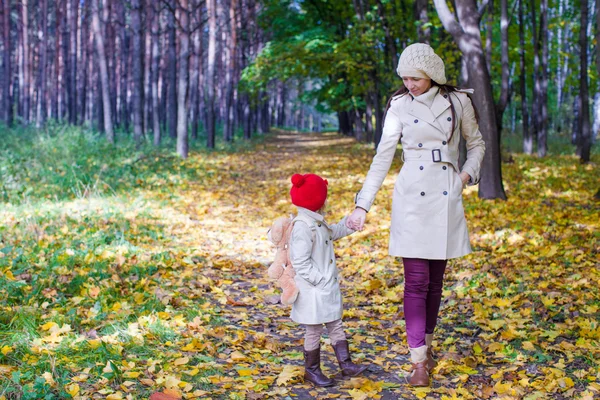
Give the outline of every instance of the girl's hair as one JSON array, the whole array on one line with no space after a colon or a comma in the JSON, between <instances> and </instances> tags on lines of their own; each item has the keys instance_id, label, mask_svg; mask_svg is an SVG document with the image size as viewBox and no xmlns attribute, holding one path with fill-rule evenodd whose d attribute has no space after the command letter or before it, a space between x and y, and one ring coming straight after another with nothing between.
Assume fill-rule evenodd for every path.
<instances>
[{"instance_id":1,"label":"girl's hair","mask_svg":"<svg viewBox=\"0 0 600 400\"><path fill-rule=\"evenodd\" d=\"M442 85L432 80L431 82L432 86L438 86L441 94L447 94L450 105L452 117L452 127L451 134L448 140L449 143L452 138L453 134L456 127L456 112L454 104L449 96L460 89L455 86L446 84ZM392 98L396 96L408 93L409 91L403 83L398 90L392 94L388 100L384 114L384 121L388 110L390 107ZM479 119L478 113L472 100L470 94L466 93L471 100L474 108L476 121L480 120ZM455 97L460 101L460 99L454 94Z\"/></svg>"}]
</instances>

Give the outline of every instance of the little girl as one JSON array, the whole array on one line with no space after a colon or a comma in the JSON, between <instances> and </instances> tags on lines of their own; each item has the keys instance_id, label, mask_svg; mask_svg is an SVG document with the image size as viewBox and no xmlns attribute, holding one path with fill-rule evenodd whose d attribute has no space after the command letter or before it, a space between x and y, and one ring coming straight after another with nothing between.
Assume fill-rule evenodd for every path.
<instances>
[{"instance_id":1,"label":"little girl","mask_svg":"<svg viewBox=\"0 0 600 400\"><path fill-rule=\"evenodd\" d=\"M290 240L290 258L296 274L295 279L299 294L292 307L291 317L293 321L305 325L306 330L304 342L305 372L304 378L317 386L330 386L334 384L333 380L323 374L320 365L320 338L325 324L343 376L357 376L368 367L354 364L351 360L342 322L343 307L333 246L333 241L353 233L352 229L346 227L345 218L337 224L327 224L323 217L327 194L328 182L317 175L311 174L302 175L294 174L291 179L293 185L290 192L292 203L298 207L298 214L294 219L294 224Z\"/></svg>"}]
</instances>

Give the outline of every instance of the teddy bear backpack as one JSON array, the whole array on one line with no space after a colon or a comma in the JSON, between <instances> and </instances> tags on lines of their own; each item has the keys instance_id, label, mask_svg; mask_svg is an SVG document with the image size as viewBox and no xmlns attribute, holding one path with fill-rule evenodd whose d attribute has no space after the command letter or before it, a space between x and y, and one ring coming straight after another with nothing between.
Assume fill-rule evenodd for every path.
<instances>
[{"instance_id":1,"label":"teddy bear backpack","mask_svg":"<svg viewBox=\"0 0 600 400\"><path fill-rule=\"evenodd\" d=\"M283 216L275 220L268 232L268 238L276 247L275 259L268 269L267 274L282 289L281 299L281 303L287 305L293 304L296 301L299 291L294 280L295 274L290 258L289 250L290 240L294 224L299 218L287 217Z\"/></svg>"}]
</instances>

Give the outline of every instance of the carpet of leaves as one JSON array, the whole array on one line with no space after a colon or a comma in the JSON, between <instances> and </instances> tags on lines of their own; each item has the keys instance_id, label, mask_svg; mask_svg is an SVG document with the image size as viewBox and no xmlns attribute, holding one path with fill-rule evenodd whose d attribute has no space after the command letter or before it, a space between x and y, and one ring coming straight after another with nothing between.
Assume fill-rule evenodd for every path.
<instances>
[{"instance_id":1,"label":"carpet of leaves","mask_svg":"<svg viewBox=\"0 0 600 400\"><path fill-rule=\"evenodd\" d=\"M123 166L139 176L130 189L18 204L0 204L0 398L143 399L162 392L163 398L242 399L292 398L389 399L411 398L432 399L590 399L600 397L600 243L599 202L592 197L598 188L598 157L589 165L580 165L574 156L554 156L543 159L517 154L502 165L508 201L478 200L476 188L465 189L464 200L474 253L449 265L435 344L440 363L432 375L432 387L413 389L404 384L408 367L403 310L403 274L401 261L386 255L394 174L388 176L369 215L365 230L335 242L345 304L344 318L354 360L371 366L363 377L342 380L326 338L323 343L325 373L336 376L336 387L317 389L303 382L302 329L289 319L289 307L274 303L278 290L265 276L274 252L265 235L274 218L295 212L288 199L289 177L294 173L319 173L330 181L330 210L327 219L335 222L352 210L354 194L360 187L374 153L372 147L332 134L317 136L279 132L252 150L233 153L195 153L187 160L154 163L150 172L147 160L121 159ZM398 156L391 170L401 168Z\"/></svg>"}]
</instances>

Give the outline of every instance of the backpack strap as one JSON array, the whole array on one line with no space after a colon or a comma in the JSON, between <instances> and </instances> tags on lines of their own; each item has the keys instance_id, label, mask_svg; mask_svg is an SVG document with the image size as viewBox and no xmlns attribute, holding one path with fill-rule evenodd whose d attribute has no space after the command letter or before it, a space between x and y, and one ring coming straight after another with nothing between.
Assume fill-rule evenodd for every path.
<instances>
[{"instance_id":1,"label":"backpack strap","mask_svg":"<svg viewBox=\"0 0 600 400\"><path fill-rule=\"evenodd\" d=\"M299 215L294 218L293 219L288 229L289 232L286 232L286 243L289 243L294 224L298 221L301 221L307 224L311 231L312 236L313 246L316 239L316 228L312 222L312 220L306 218L300 215Z\"/></svg>"}]
</instances>

